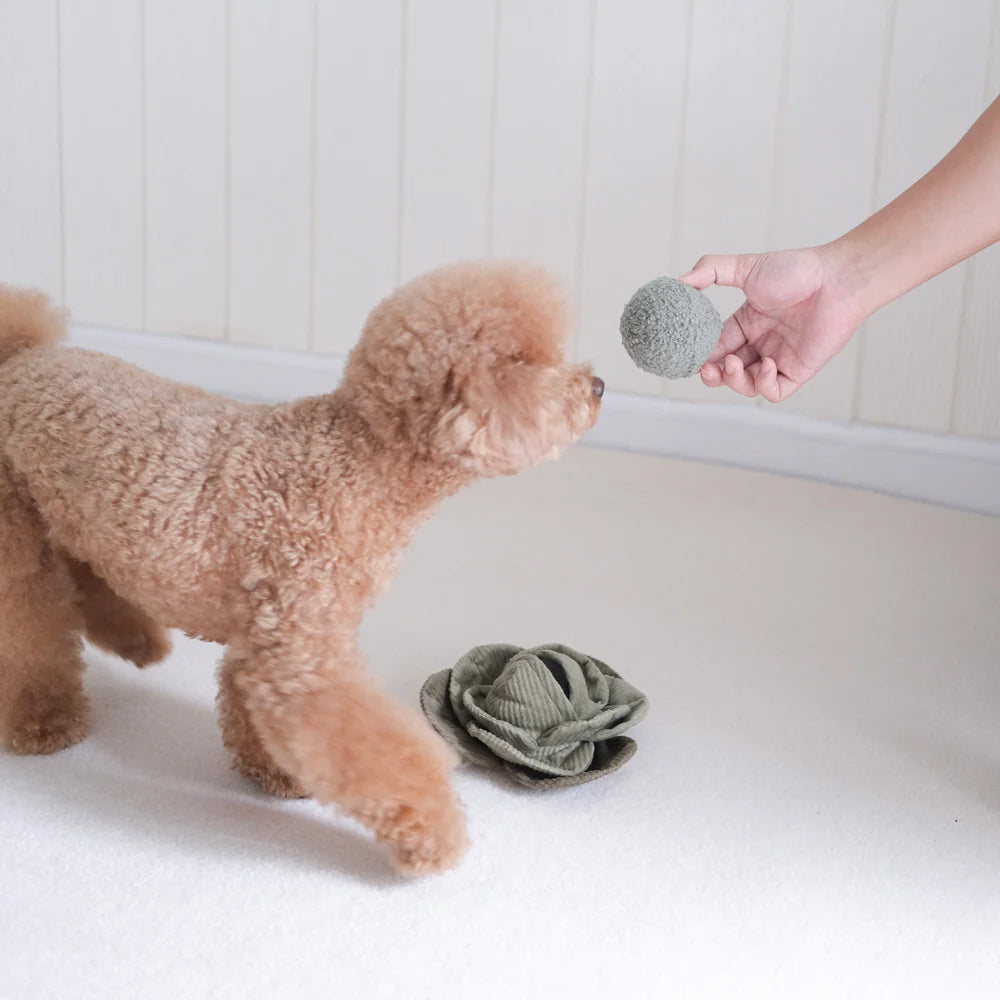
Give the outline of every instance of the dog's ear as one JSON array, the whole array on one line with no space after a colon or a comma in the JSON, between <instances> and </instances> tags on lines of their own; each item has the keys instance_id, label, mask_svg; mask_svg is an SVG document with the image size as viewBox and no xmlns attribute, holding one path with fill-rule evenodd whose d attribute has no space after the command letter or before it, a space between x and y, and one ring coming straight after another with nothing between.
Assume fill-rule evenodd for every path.
<instances>
[{"instance_id":1,"label":"dog's ear","mask_svg":"<svg viewBox=\"0 0 1000 1000\"><path fill-rule=\"evenodd\" d=\"M482 476L509 475L556 456L591 425L596 414L589 369L507 362L500 370L466 379L459 392L459 401L441 418L436 431L436 444L441 451L454 455L469 469Z\"/></svg>"}]
</instances>

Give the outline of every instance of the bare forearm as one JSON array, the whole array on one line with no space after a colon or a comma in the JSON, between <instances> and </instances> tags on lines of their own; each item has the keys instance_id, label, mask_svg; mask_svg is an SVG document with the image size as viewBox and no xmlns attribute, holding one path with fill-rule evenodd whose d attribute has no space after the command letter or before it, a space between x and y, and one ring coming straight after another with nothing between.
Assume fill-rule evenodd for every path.
<instances>
[{"instance_id":1,"label":"bare forearm","mask_svg":"<svg viewBox=\"0 0 1000 1000\"><path fill-rule=\"evenodd\" d=\"M950 153L927 174L879 212L822 250L855 287L859 309L867 315L941 272L1000 239L1000 98L994 101Z\"/></svg>"}]
</instances>

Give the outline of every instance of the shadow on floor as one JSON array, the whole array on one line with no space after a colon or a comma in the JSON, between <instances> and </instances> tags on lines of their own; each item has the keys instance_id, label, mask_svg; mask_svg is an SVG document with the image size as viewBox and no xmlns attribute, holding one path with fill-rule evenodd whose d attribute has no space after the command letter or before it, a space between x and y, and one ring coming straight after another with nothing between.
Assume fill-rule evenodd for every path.
<instances>
[{"instance_id":1,"label":"shadow on floor","mask_svg":"<svg viewBox=\"0 0 1000 1000\"><path fill-rule=\"evenodd\" d=\"M387 852L361 828L310 801L283 802L264 795L253 784L230 771L211 707L123 677L118 670L97 665L91 667L88 686L94 706L91 734L79 745L48 757L8 757L2 761L4 784L20 796L48 800L47 805L77 812L84 821L164 843L169 849L225 857L243 855L259 864L275 862L304 865L328 874L337 873L367 884L388 887L410 881L394 872Z\"/></svg>"}]
</instances>

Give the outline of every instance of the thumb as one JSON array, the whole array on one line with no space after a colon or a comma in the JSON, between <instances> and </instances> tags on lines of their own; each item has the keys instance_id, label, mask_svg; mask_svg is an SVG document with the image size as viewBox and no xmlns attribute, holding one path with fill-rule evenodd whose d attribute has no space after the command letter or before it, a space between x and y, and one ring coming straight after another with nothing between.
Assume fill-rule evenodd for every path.
<instances>
[{"instance_id":1,"label":"thumb","mask_svg":"<svg viewBox=\"0 0 1000 1000\"><path fill-rule=\"evenodd\" d=\"M743 289L751 273L761 259L762 254L746 254L742 255L704 255L689 272L679 276L679 280L701 291L712 284Z\"/></svg>"}]
</instances>

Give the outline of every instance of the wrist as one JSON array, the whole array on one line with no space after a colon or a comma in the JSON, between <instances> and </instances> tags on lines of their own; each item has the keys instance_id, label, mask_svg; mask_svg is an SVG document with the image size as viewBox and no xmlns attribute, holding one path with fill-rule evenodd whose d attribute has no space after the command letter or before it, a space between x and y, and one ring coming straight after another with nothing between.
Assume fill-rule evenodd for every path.
<instances>
[{"instance_id":1,"label":"wrist","mask_svg":"<svg viewBox=\"0 0 1000 1000\"><path fill-rule=\"evenodd\" d=\"M829 243L815 248L823 266L824 284L837 298L859 326L873 313L895 297L886 288L878 262L879 255L857 238L855 233L851 232Z\"/></svg>"}]
</instances>

